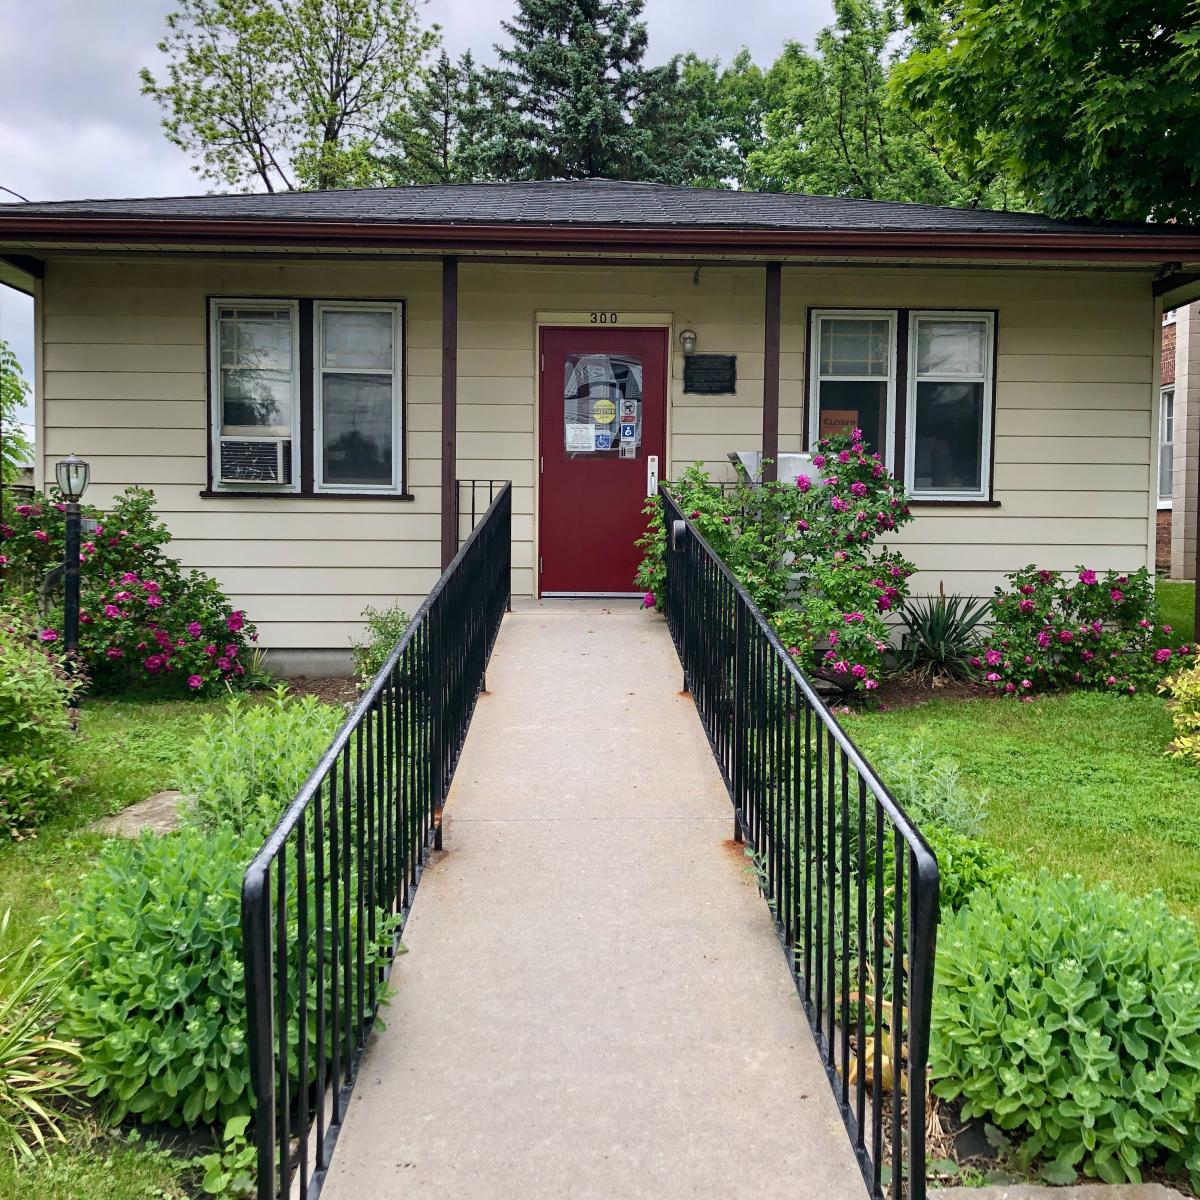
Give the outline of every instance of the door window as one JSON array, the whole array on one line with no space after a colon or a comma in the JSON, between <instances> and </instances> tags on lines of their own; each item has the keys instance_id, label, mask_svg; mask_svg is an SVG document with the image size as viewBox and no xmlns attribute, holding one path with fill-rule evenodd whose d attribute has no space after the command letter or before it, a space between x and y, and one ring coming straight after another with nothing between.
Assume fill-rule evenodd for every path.
<instances>
[{"instance_id":1,"label":"door window","mask_svg":"<svg viewBox=\"0 0 1200 1200\"><path fill-rule=\"evenodd\" d=\"M566 458L632 458L637 456L642 434L642 361L628 354L568 353L564 361L564 417L563 446Z\"/></svg>"}]
</instances>

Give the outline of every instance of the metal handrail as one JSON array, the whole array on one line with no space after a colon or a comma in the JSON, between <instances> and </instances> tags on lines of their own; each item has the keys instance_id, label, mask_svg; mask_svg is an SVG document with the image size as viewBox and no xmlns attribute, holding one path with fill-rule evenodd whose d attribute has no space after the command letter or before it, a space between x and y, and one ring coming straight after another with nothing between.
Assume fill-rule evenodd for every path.
<instances>
[{"instance_id":1,"label":"metal handrail","mask_svg":"<svg viewBox=\"0 0 1200 1200\"><path fill-rule=\"evenodd\" d=\"M937 860L924 837L816 692L748 592L693 522L681 512L665 483L659 490L666 520L666 616L684 671L684 686L692 695L735 810L735 835L757 860L759 875L829 1079L871 1195L924 1199L926 1080L939 892ZM889 1095L883 1092L891 1062Z\"/></svg>"},{"instance_id":2,"label":"metal handrail","mask_svg":"<svg viewBox=\"0 0 1200 1200\"><path fill-rule=\"evenodd\" d=\"M257 1184L259 1199L318 1196L398 944L398 925L407 914L429 853L441 845L440 815L484 678L488 660L511 595L511 485L506 482L412 618L400 640L250 864L242 882L242 923L250 1066L256 1116Z\"/></svg>"}]
</instances>

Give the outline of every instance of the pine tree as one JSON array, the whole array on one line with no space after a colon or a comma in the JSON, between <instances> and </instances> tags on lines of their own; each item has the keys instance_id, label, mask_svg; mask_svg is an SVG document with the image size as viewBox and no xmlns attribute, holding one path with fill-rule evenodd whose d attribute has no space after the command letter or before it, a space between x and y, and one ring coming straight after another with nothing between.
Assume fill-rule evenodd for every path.
<instances>
[{"instance_id":1,"label":"pine tree","mask_svg":"<svg viewBox=\"0 0 1200 1200\"><path fill-rule=\"evenodd\" d=\"M647 44L646 26L640 19L644 0L519 0L514 18L501 24L512 45L496 47L501 66L486 70L485 87L488 106L484 134L477 148L479 166L489 177L507 179L648 178L639 151L644 140L635 123L635 112L647 80L642 64Z\"/></svg>"},{"instance_id":2,"label":"pine tree","mask_svg":"<svg viewBox=\"0 0 1200 1200\"><path fill-rule=\"evenodd\" d=\"M471 182L476 176L476 165L473 160L473 143L480 125L480 76L469 50L455 64L443 49L435 64L427 73L424 83L414 93L408 108L391 115L385 123L383 133L388 149L381 157L381 164L393 184L422 184Z\"/></svg>"}]
</instances>

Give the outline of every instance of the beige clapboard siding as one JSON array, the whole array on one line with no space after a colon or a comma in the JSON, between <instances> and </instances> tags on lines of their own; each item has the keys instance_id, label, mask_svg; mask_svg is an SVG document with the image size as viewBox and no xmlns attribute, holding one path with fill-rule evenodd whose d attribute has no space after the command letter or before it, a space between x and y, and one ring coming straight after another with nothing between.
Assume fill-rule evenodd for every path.
<instances>
[{"instance_id":1,"label":"beige clapboard siding","mask_svg":"<svg viewBox=\"0 0 1200 1200\"><path fill-rule=\"evenodd\" d=\"M345 646L358 628L362 605L400 601L413 608L436 576L440 541L440 267L420 262L134 261L114 265L75 258L51 262L39 314L44 330L44 461L70 449L89 455L99 501L133 481L153 486L186 563L211 570L260 623L268 647ZM788 266L784 268L780 367L781 449L800 449L806 401L805 329L809 307L993 308L998 314L995 494L999 508L918 511L917 521L895 539L921 568L915 590L990 593L1001 573L1035 560L1051 567L1141 565L1148 557L1154 323L1147 277L1126 271L1030 271L977 268ZM671 315L668 475L697 459L728 478L727 451L761 446L763 272L761 266L599 266L462 262L460 266L458 476L514 480L514 593L529 593L534 587L536 483L538 314L598 310ZM206 296L397 298L406 300L407 466L413 502L231 497L200 500L206 469ZM733 396L685 396L677 331L694 328L702 351L738 354L738 390Z\"/></svg>"}]
</instances>

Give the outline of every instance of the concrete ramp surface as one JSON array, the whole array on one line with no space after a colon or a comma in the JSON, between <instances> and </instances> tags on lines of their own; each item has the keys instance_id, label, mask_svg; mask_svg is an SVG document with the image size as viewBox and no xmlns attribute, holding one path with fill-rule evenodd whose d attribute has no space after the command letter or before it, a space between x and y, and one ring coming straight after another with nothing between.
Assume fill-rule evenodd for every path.
<instances>
[{"instance_id":1,"label":"concrete ramp surface","mask_svg":"<svg viewBox=\"0 0 1200 1200\"><path fill-rule=\"evenodd\" d=\"M505 1198L860 1198L867 1194L765 905L732 832L732 810L691 699L680 694L681 670L664 621L625 602L547 601L520 606L504 623L444 813L445 846L421 881L392 980L395 992L364 1060L324 1189L331 1200L384 1200L392 1197Z\"/></svg>"}]
</instances>

